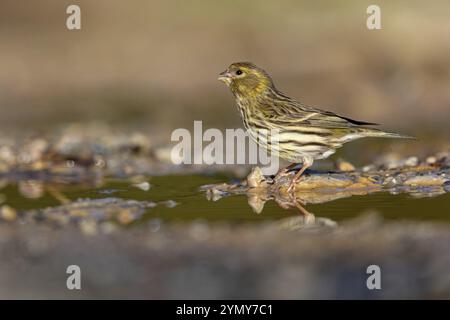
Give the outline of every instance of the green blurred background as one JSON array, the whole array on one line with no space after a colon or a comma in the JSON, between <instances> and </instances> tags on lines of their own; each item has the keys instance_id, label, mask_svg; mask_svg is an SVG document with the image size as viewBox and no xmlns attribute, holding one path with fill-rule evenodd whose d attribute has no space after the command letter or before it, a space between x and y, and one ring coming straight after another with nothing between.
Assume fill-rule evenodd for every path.
<instances>
[{"instance_id":1,"label":"green blurred background","mask_svg":"<svg viewBox=\"0 0 450 320\"><path fill-rule=\"evenodd\" d=\"M297 1L290 0L276 1L209 1L87 0L83 1L49 0L32 1L1 0L0 8L0 124L3 128L20 129L42 128L72 122L99 121L119 126L152 128L164 134L180 126L191 128L193 120L204 120L204 127L234 128L242 126L231 95L217 77L230 63L241 60L254 62L269 71L280 90L306 103L325 108L358 119L385 124L383 128L411 133L447 138L450 112L450 1ZM81 7L82 29L78 31L66 30L66 7L75 3ZM383 29L371 31L366 28L366 8L373 3L380 5Z\"/></svg>"}]
</instances>

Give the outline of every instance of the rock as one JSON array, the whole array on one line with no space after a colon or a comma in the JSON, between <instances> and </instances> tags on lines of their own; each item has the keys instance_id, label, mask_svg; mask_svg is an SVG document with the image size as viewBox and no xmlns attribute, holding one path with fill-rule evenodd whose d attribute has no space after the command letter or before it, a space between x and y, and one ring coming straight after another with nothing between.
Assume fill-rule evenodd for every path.
<instances>
[{"instance_id":1,"label":"rock","mask_svg":"<svg viewBox=\"0 0 450 320\"><path fill-rule=\"evenodd\" d=\"M141 218L143 214L147 212L147 210L156 206L154 202L148 201L126 200L118 198L105 198L101 199L81 199L64 205L42 209L32 210L23 212L23 221L50 221L57 225L65 225L71 222L77 222L82 231L87 234L94 234L98 231L97 225L106 222L117 222L122 225L127 225Z\"/></svg>"},{"instance_id":2,"label":"rock","mask_svg":"<svg viewBox=\"0 0 450 320\"><path fill-rule=\"evenodd\" d=\"M117 215L117 219L119 223L125 225L129 224L135 220L135 218L133 214L130 210L125 210L127 209L120 211Z\"/></svg>"},{"instance_id":3,"label":"rock","mask_svg":"<svg viewBox=\"0 0 450 320\"><path fill-rule=\"evenodd\" d=\"M167 200L160 203L164 205L168 208L173 208L177 206L178 206L178 202L177 202L173 200Z\"/></svg>"},{"instance_id":4,"label":"rock","mask_svg":"<svg viewBox=\"0 0 450 320\"><path fill-rule=\"evenodd\" d=\"M2 205L0 208L0 215L3 220L7 221L11 221L16 220L17 216L17 211L11 207L7 205Z\"/></svg>"},{"instance_id":5,"label":"rock","mask_svg":"<svg viewBox=\"0 0 450 320\"><path fill-rule=\"evenodd\" d=\"M91 235L96 235L98 230L96 221L91 219L80 220L79 224L81 231L86 235L93 236Z\"/></svg>"},{"instance_id":6,"label":"rock","mask_svg":"<svg viewBox=\"0 0 450 320\"><path fill-rule=\"evenodd\" d=\"M411 186L437 186L442 185L448 181L448 179L439 175L429 174L430 175L417 176L407 179L404 183L404 185Z\"/></svg>"},{"instance_id":7,"label":"rock","mask_svg":"<svg viewBox=\"0 0 450 320\"><path fill-rule=\"evenodd\" d=\"M413 167L418 165L419 161L419 159L417 157L413 156L414 157L410 157L405 160L404 163L405 166Z\"/></svg>"},{"instance_id":8,"label":"rock","mask_svg":"<svg viewBox=\"0 0 450 320\"><path fill-rule=\"evenodd\" d=\"M343 188L348 187L354 184L354 180L350 177L343 176L339 176L333 177L334 176L319 174L321 175L305 175L296 185L296 190L315 189L321 188L322 189L339 188Z\"/></svg>"},{"instance_id":9,"label":"rock","mask_svg":"<svg viewBox=\"0 0 450 320\"><path fill-rule=\"evenodd\" d=\"M372 164L371 165L367 165L362 168L363 173L364 172L368 172L372 171L376 169L376 166Z\"/></svg>"},{"instance_id":10,"label":"rock","mask_svg":"<svg viewBox=\"0 0 450 320\"><path fill-rule=\"evenodd\" d=\"M19 161L22 163L33 163L42 160L44 153L48 150L49 146L49 142L45 139L41 138L37 138L25 144L21 151L19 153Z\"/></svg>"},{"instance_id":11,"label":"rock","mask_svg":"<svg viewBox=\"0 0 450 320\"><path fill-rule=\"evenodd\" d=\"M128 139L128 143L131 147L132 145L132 150L147 153L150 151L151 145L151 141L149 137L139 132L134 132Z\"/></svg>"},{"instance_id":12,"label":"rock","mask_svg":"<svg viewBox=\"0 0 450 320\"><path fill-rule=\"evenodd\" d=\"M450 192L450 181L447 181L446 184L445 182L443 187L446 192Z\"/></svg>"},{"instance_id":13,"label":"rock","mask_svg":"<svg viewBox=\"0 0 450 320\"><path fill-rule=\"evenodd\" d=\"M138 188L144 191L146 191L150 190L151 186L150 183L149 183L145 181L146 182L136 183L138 184L133 184L133 186Z\"/></svg>"},{"instance_id":14,"label":"rock","mask_svg":"<svg viewBox=\"0 0 450 320\"><path fill-rule=\"evenodd\" d=\"M345 161L338 161L337 166L338 170L341 171L346 172L355 171L355 167L349 162Z\"/></svg>"},{"instance_id":15,"label":"rock","mask_svg":"<svg viewBox=\"0 0 450 320\"><path fill-rule=\"evenodd\" d=\"M16 164L16 155L14 150L12 146L3 144L1 145L0 146L0 160L8 166L12 166Z\"/></svg>"},{"instance_id":16,"label":"rock","mask_svg":"<svg viewBox=\"0 0 450 320\"><path fill-rule=\"evenodd\" d=\"M426 163L429 164L435 164L437 162L437 158L434 156L430 156L426 158Z\"/></svg>"}]
</instances>

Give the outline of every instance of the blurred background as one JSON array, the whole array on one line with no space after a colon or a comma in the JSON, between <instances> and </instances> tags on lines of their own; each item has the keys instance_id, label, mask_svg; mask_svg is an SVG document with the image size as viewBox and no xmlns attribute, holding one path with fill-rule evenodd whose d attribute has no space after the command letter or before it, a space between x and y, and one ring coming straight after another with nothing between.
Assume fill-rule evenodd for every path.
<instances>
[{"instance_id":1,"label":"blurred background","mask_svg":"<svg viewBox=\"0 0 450 320\"><path fill-rule=\"evenodd\" d=\"M217 80L217 74L234 61L251 61L266 69L283 92L308 104L325 108L353 118L384 124L383 128L428 137L448 138L448 121L450 114L450 2L446 0L429 2L423 1L376 1L381 8L382 30L366 29L367 7L375 1L309 1L289 0L265 2L255 0L239 1L193 1L45 0L34 2L2 0L0 4L0 125L5 130L31 130L63 125L67 123L93 121L120 127L151 128L169 142L171 130L180 127L192 128L192 120L204 120L204 127L234 128L242 125L229 90ZM70 31L66 29L66 7L74 3L81 7L82 30Z\"/></svg>"},{"instance_id":2,"label":"blurred background","mask_svg":"<svg viewBox=\"0 0 450 320\"><path fill-rule=\"evenodd\" d=\"M34 1L0 0L0 275L0 298L11 298L231 298L450 298L449 239L450 87L450 0L397 0L300 1L212 0L44 0ZM302 192L301 200L317 218L317 229L304 230L306 218L302 209L279 197L278 187L268 194L259 188L244 195L239 187L226 189L224 184L246 176L252 166L182 166L171 163L170 133L177 128L193 129L193 120L203 120L203 128L243 128L229 89L216 76L235 61L251 61L270 72L279 90L302 102L363 121L381 123L383 129L417 136L419 140L362 139L346 145L335 155L314 165L352 171L354 166L366 166L370 172L339 173L339 178L322 174L309 181L319 187L318 192ZM382 295L371 295L366 288L365 269L373 262L384 269ZM66 267L74 263L83 267L83 290L66 291ZM74 4L81 6L81 30L66 29L67 7ZM380 5L382 30L367 30L368 5ZM415 225L406 220L429 220L438 223ZM321 181L331 180L337 187L322 187Z\"/></svg>"}]
</instances>

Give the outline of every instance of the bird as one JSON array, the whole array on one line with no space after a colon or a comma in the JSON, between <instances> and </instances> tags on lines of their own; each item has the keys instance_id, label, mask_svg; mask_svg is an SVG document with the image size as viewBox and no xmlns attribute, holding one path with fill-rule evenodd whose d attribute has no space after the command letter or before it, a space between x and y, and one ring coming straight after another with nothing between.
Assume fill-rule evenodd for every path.
<instances>
[{"instance_id":1,"label":"bird","mask_svg":"<svg viewBox=\"0 0 450 320\"><path fill-rule=\"evenodd\" d=\"M330 156L345 143L365 137L400 138L414 139L413 137L397 133L385 131L371 127L378 124L355 120L341 115L304 104L288 96L277 89L270 75L263 69L250 62L234 62L227 69L219 74L218 79L226 84L234 96L236 104L246 130L251 138L259 145L291 163L292 164L280 170L277 175L283 174L301 164L301 169L295 174L288 187L288 192L295 191L295 187L305 170L311 166L315 160L324 159ZM268 137L268 132L277 132L277 143L273 143Z\"/></svg>"}]
</instances>

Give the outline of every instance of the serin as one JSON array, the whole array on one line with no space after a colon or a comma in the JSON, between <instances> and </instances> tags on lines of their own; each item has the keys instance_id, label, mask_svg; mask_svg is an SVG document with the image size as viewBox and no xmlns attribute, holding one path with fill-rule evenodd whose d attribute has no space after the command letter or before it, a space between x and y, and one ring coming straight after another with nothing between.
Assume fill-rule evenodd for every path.
<instances>
[{"instance_id":1,"label":"serin","mask_svg":"<svg viewBox=\"0 0 450 320\"><path fill-rule=\"evenodd\" d=\"M268 73L252 63L246 62L238 62L230 65L224 72L220 73L218 79L224 82L232 91L245 128L249 134L258 144L292 163L287 167L281 170L279 174L286 172L290 168L301 163L302 167L295 175L290 184L288 191L293 191L303 172L312 165L314 160L327 158L345 143L365 137L402 138L412 138L412 137L368 127L377 124L355 120L313 107L308 106L287 96L277 89ZM278 130L277 144L269 144L268 139L261 138L261 132L267 132L272 130Z\"/></svg>"}]
</instances>

